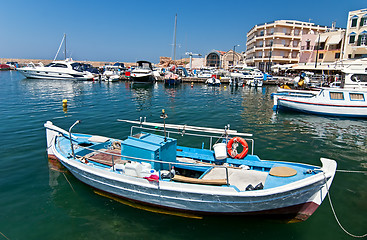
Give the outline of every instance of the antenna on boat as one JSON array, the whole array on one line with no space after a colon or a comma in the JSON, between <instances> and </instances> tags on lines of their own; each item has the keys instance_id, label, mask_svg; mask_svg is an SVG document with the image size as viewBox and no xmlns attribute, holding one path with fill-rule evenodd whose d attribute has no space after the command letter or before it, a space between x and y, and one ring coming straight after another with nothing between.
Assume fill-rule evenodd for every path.
<instances>
[{"instance_id":1,"label":"antenna on boat","mask_svg":"<svg viewBox=\"0 0 367 240\"><path fill-rule=\"evenodd\" d=\"M160 118L163 118L164 124L164 140L166 143L167 139L166 134L165 119L167 118L167 114L166 114L164 109L162 109L162 115L161 113Z\"/></svg>"}]
</instances>

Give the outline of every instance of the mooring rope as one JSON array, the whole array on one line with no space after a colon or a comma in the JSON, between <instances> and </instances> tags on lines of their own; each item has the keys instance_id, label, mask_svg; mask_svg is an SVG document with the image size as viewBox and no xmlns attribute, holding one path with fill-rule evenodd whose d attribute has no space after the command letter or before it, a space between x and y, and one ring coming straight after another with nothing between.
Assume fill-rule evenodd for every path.
<instances>
[{"instance_id":1,"label":"mooring rope","mask_svg":"<svg viewBox=\"0 0 367 240\"><path fill-rule=\"evenodd\" d=\"M329 201L334 217L338 224L341 229L347 234L352 237L357 238L363 238L367 236L367 233L362 235L355 235L347 231L342 225L339 220L337 216L331 200L331 199L328 186L327 184L327 180L325 174L325 172L323 172L324 177L327 191L327 194Z\"/></svg>"},{"instance_id":2,"label":"mooring rope","mask_svg":"<svg viewBox=\"0 0 367 240\"><path fill-rule=\"evenodd\" d=\"M11 240L9 238L5 236L1 231L0 233L1 235L8 240Z\"/></svg>"},{"instance_id":3,"label":"mooring rope","mask_svg":"<svg viewBox=\"0 0 367 240\"><path fill-rule=\"evenodd\" d=\"M367 171L361 171L347 170L336 170L337 172L350 173L362 173L367 174Z\"/></svg>"},{"instance_id":4,"label":"mooring rope","mask_svg":"<svg viewBox=\"0 0 367 240\"><path fill-rule=\"evenodd\" d=\"M67 178L64 172L63 174L65 178L69 184L71 188L73 191L74 193L75 191L71 184Z\"/></svg>"}]
</instances>

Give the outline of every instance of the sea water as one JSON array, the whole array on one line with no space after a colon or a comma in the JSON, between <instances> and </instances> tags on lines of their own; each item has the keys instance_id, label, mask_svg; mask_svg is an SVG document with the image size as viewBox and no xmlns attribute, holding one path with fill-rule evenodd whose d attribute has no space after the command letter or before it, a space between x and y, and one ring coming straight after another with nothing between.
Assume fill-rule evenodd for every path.
<instances>
[{"instance_id":1,"label":"sea water","mask_svg":"<svg viewBox=\"0 0 367 240\"><path fill-rule=\"evenodd\" d=\"M72 131L124 139L130 132L130 125L116 121L122 119L134 120L147 116L147 121L162 122L160 115L163 108L167 114L166 123L222 128L229 124L231 129L254 134L255 152L261 159L280 160L320 165L320 157L335 159L338 163L338 169L361 171L367 171L367 121L359 119L341 119L287 112L273 113L270 94L277 89L272 86L257 88L240 87L235 89L224 85L217 87L209 87L203 84L183 84L171 89L160 83L149 86L135 86L127 82L90 82L26 79L16 71L2 71L0 75L0 146L1 150L0 169L0 239L163 239L348 239L347 235L340 229L335 220L327 198L311 217L305 222L288 224L274 219L247 217L205 217L201 220L154 213L135 208L95 193L93 189L81 183L68 172L47 159L44 123L50 121L66 130L77 120L82 120ZM347 173L337 172L330 191L332 202L341 223L352 233L361 234L367 232L367 175L362 173ZM200 139L179 139L179 144L201 147L203 143ZM67 98L67 107L61 104ZM204 147L208 147L209 142L204 142Z\"/></svg>"}]
</instances>

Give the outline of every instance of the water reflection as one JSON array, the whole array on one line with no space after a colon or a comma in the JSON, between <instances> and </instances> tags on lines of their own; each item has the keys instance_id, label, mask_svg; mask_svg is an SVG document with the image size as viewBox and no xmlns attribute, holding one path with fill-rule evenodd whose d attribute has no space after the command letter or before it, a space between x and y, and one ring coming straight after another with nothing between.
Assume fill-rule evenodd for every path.
<instances>
[{"instance_id":1,"label":"water reflection","mask_svg":"<svg viewBox=\"0 0 367 240\"><path fill-rule=\"evenodd\" d=\"M136 110L139 111L147 110L151 109L152 105L152 102L153 92L156 87L155 84L139 84L135 83L131 85L132 100L136 103Z\"/></svg>"},{"instance_id":2,"label":"water reflection","mask_svg":"<svg viewBox=\"0 0 367 240\"><path fill-rule=\"evenodd\" d=\"M316 138L323 139L334 143L334 145L343 145L353 146L357 148L363 152L367 152L367 121L359 119L346 119L327 117L312 115L297 113L288 113L276 114L274 113L271 119L273 123L277 124L282 123L282 124L286 123L292 125L296 128L302 133L309 134Z\"/></svg>"}]
</instances>

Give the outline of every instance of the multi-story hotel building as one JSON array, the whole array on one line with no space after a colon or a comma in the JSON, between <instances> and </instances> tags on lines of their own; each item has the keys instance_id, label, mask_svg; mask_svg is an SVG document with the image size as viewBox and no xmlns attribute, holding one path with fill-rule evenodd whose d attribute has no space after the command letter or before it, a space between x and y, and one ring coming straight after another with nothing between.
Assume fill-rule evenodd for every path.
<instances>
[{"instance_id":1,"label":"multi-story hotel building","mask_svg":"<svg viewBox=\"0 0 367 240\"><path fill-rule=\"evenodd\" d=\"M286 64L299 63L301 46L302 35L307 34L313 34L317 35L327 31L331 28L324 26L316 25L313 23L290 20L280 20L254 26L247 34L247 42L246 59L245 61L248 66L254 66L263 71L270 72L271 66L278 64Z\"/></svg>"},{"instance_id":2,"label":"multi-story hotel building","mask_svg":"<svg viewBox=\"0 0 367 240\"><path fill-rule=\"evenodd\" d=\"M332 29L332 30L322 33L316 35L314 33L302 35L301 42L301 47L299 63L316 63L320 64L325 63L332 63L341 60L341 51L344 40L345 33L345 29Z\"/></svg>"},{"instance_id":3,"label":"multi-story hotel building","mask_svg":"<svg viewBox=\"0 0 367 240\"><path fill-rule=\"evenodd\" d=\"M346 35L346 40L344 46L343 54L342 59L350 59L367 58L367 9L361 9L359 10L349 12L348 17Z\"/></svg>"}]
</instances>

